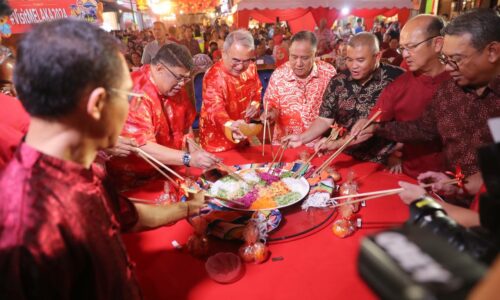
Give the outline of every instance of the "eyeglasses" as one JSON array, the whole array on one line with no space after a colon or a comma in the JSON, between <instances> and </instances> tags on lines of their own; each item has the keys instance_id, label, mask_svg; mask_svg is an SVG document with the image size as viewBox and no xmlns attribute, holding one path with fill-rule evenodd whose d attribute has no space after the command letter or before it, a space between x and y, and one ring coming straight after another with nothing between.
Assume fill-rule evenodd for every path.
<instances>
[{"instance_id":1,"label":"eyeglasses","mask_svg":"<svg viewBox=\"0 0 500 300\"><path fill-rule=\"evenodd\" d=\"M231 63L233 66L240 65L248 66L250 63L255 62L255 58L251 58L246 60L240 60L235 58L231 58Z\"/></svg>"},{"instance_id":2,"label":"eyeglasses","mask_svg":"<svg viewBox=\"0 0 500 300\"><path fill-rule=\"evenodd\" d=\"M127 95L127 101L130 103L134 97L139 99L144 97L144 95L140 93L137 93L128 91L121 89L114 88L110 88L110 91Z\"/></svg>"},{"instance_id":3,"label":"eyeglasses","mask_svg":"<svg viewBox=\"0 0 500 300\"><path fill-rule=\"evenodd\" d=\"M410 46L402 47L403 46L398 47L397 52L402 55L405 50L409 52L410 52L415 49L420 45L424 43L437 37L439 37L439 35L435 35L437 36L433 36L415 44Z\"/></svg>"},{"instance_id":4,"label":"eyeglasses","mask_svg":"<svg viewBox=\"0 0 500 300\"><path fill-rule=\"evenodd\" d=\"M458 71L459 69L459 65L460 61L458 61L458 62L446 56L445 54L441 53L440 53L438 57L439 60L441 64L445 65L449 65L454 71Z\"/></svg>"},{"instance_id":5,"label":"eyeglasses","mask_svg":"<svg viewBox=\"0 0 500 300\"><path fill-rule=\"evenodd\" d=\"M160 61L159 63L169 71L169 72L174 78L177 82L177 84L186 83L190 81L192 77L188 76L176 75L167 65Z\"/></svg>"}]
</instances>

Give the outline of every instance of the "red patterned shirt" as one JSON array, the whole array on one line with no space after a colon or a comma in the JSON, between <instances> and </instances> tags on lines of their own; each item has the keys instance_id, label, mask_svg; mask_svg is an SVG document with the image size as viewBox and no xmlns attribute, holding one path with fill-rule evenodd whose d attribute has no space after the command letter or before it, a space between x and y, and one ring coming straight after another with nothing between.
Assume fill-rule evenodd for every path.
<instances>
[{"instance_id":1,"label":"red patterned shirt","mask_svg":"<svg viewBox=\"0 0 500 300\"><path fill-rule=\"evenodd\" d=\"M13 158L0 175L0 272L2 279L0 286L1 299L141 299L141 294L131 262L121 239L120 230L130 228L137 222L137 213L134 207L128 200L118 197L103 185L102 178L103 172L96 168L86 169L80 165L43 154L25 144L21 144Z\"/></svg>"},{"instance_id":2,"label":"red patterned shirt","mask_svg":"<svg viewBox=\"0 0 500 300\"><path fill-rule=\"evenodd\" d=\"M305 79L299 79L295 76L291 67L286 63L275 70L272 75L264 97L264 103L269 102L269 107L278 109L279 114L277 120L276 132L274 132L273 141L278 143L281 138L287 134L300 134L306 130L318 116L323 97L324 92L330 80L336 73L335 67L323 61L318 61L314 63L313 68L309 76Z\"/></svg>"},{"instance_id":3,"label":"red patterned shirt","mask_svg":"<svg viewBox=\"0 0 500 300\"><path fill-rule=\"evenodd\" d=\"M493 79L480 97L474 90L472 90L458 86L452 79L444 82L437 91L430 104L418 120L403 122L390 122L384 123L378 128L377 133L392 140L405 143L414 142L431 142L437 138L441 139L448 169L453 171L456 165L460 165L465 175L471 175L479 171L476 155L476 148L493 142L487 123L488 118L500 117L500 75Z\"/></svg>"},{"instance_id":4,"label":"red patterned shirt","mask_svg":"<svg viewBox=\"0 0 500 300\"><path fill-rule=\"evenodd\" d=\"M213 152L219 152L229 150L234 148L238 145L226 137L225 130L225 122L238 120L244 117L244 112L253 100L260 103L261 92L262 86L257 74L256 64L249 64L248 69L239 76L235 76L226 71L221 60L213 65L206 73L203 80L203 102L200 117L200 141L202 146L206 151Z\"/></svg>"},{"instance_id":5,"label":"red patterned shirt","mask_svg":"<svg viewBox=\"0 0 500 300\"><path fill-rule=\"evenodd\" d=\"M196 114L194 107L188 98L185 89L175 96L168 98L160 94L155 85L150 78L150 65L145 65L139 70L132 73L133 87L133 92L145 95L140 98L134 98L131 102L127 119L121 135L128 138L134 138L139 145L143 145L148 142L152 142L167 147L177 149L181 149L183 145L183 137L187 133L193 122ZM135 186L130 180L141 178L148 178L152 175L156 175L156 171L147 163L141 158L137 156L131 156L126 158L114 157L107 163L108 171L113 178L117 179L117 183L125 183L125 186Z\"/></svg>"}]
</instances>

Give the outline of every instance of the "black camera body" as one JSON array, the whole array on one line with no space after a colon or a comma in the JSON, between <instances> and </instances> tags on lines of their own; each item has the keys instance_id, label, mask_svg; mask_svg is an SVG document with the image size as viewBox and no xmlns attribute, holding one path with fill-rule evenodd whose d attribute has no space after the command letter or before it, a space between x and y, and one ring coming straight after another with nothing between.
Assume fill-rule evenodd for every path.
<instances>
[{"instance_id":1,"label":"black camera body","mask_svg":"<svg viewBox=\"0 0 500 300\"><path fill-rule=\"evenodd\" d=\"M500 227L500 144L494 144L479 149L479 163L487 192L480 196L480 228L465 228L449 218L441 206L434 199L426 197L415 201L410 205L410 218L403 227L380 232L363 239L358 260L358 270L368 285L383 299L465 299L470 291L485 274L488 267L499 253Z\"/></svg>"}]
</instances>

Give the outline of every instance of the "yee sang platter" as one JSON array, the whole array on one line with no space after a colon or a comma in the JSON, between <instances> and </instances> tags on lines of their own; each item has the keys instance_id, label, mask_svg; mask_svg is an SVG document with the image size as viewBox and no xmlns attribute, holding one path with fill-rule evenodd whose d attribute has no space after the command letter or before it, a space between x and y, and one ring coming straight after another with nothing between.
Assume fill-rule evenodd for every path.
<instances>
[{"instance_id":1,"label":"yee sang platter","mask_svg":"<svg viewBox=\"0 0 500 300\"><path fill-rule=\"evenodd\" d=\"M216 181L210 188L210 194L221 199L228 199L241 205L229 202L220 201L221 205L234 209L249 211L277 209L292 205L303 199L309 193L309 183L302 177L297 179L292 177L293 172L277 170L272 174L267 172L263 169L248 169L237 172L243 177L245 181L240 180L228 175Z\"/></svg>"}]
</instances>

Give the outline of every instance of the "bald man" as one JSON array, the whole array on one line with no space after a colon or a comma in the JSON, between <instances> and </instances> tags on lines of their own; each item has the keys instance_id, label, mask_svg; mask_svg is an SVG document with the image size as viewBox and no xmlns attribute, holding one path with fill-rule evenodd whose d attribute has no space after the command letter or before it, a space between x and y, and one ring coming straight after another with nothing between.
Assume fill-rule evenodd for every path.
<instances>
[{"instance_id":1,"label":"bald man","mask_svg":"<svg viewBox=\"0 0 500 300\"><path fill-rule=\"evenodd\" d=\"M382 111L381 121L410 121L418 119L430 102L437 89L443 81L450 79L449 73L445 71L445 66L439 62L438 57L443 45L443 38L440 33L444 26L444 22L440 17L431 15L418 15L406 23L401 32L400 39L400 46L398 50L405 60L410 70L398 78L383 91L372 113L379 109ZM400 150L391 157L391 170L396 173L403 172L413 177L417 177L421 173L428 171L445 171L444 157L442 153L440 139L427 143L414 143L400 144Z\"/></svg>"},{"instance_id":2,"label":"bald man","mask_svg":"<svg viewBox=\"0 0 500 300\"><path fill-rule=\"evenodd\" d=\"M375 104L382 90L404 72L402 68L386 64L380 63L381 54L377 37L371 33L363 32L352 37L347 44L346 64L348 69L339 73L331 79L324 93L322 104L319 111L319 116L306 131L299 135L293 135L286 137L283 141L289 141L292 148L308 143L322 135L335 123L349 130L360 118L366 118ZM379 162L385 162L392 145L386 140L376 137L358 146L348 150L347 153L360 160ZM315 144L315 148L321 150L334 150L345 142L344 137L326 145L324 139Z\"/></svg>"}]
</instances>

